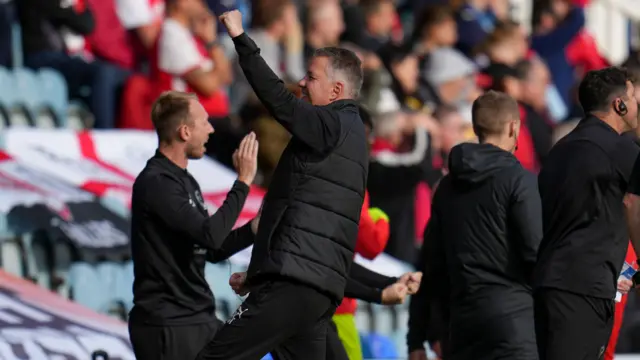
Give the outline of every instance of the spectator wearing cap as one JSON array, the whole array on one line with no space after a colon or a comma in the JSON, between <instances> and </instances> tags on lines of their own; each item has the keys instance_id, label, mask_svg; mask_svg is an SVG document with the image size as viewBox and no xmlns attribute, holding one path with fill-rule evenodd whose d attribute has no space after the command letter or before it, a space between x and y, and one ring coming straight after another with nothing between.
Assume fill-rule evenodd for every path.
<instances>
[{"instance_id":1,"label":"spectator wearing cap","mask_svg":"<svg viewBox=\"0 0 640 360\"><path fill-rule=\"evenodd\" d=\"M457 50L449 48L441 48L432 52L430 59L424 70L423 75L426 81L433 86L437 93L441 102L445 104L456 106L463 116L470 122L471 108L472 102L480 95L480 90L476 83L477 68L475 64Z\"/></svg>"}]
</instances>

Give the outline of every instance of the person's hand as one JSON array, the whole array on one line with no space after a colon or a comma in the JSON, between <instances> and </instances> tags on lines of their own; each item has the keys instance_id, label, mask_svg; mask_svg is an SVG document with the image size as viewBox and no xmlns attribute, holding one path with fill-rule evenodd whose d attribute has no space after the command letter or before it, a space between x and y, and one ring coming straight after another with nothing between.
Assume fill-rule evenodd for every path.
<instances>
[{"instance_id":1,"label":"person's hand","mask_svg":"<svg viewBox=\"0 0 640 360\"><path fill-rule=\"evenodd\" d=\"M236 294L240 295L241 296L245 296L248 292L249 291L245 288L246 276L246 272L238 272L232 274L229 280L229 284Z\"/></svg>"},{"instance_id":2,"label":"person's hand","mask_svg":"<svg viewBox=\"0 0 640 360\"><path fill-rule=\"evenodd\" d=\"M625 294L626 294L630 291L633 286L633 282L631 280L627 279L622 279L618 281L617 286L617 290L624 295Z\"/></svg>"},{"instance_id":3,"label":"person's hand","mask_svg":"<svg viewBox=\"0 0 640 360\"><path fill-rule=\"evenodd\" d=\"M402 275L399 279L397 283L403 284L407 287L407 291L409 295L413 295L417 293L420 287L421 282L422 278L422 272L409 272Z\"/></svg>"},{"instance_id":4,"label":"person's hand","mask_svg":"<svg viewBox=\"0 0 640 360\"><path fill-rule=\"evenodd\" d=\"M244 137L240 144L238 149L234 153L232 157L234 167L238 173L238 180L250 186L256 176L257 168L258 142L255 133L251 132L250 134Z\"/></svg>"},{"instance_id":5,"label":"person's hand","mask_svg":"<svg viewBox=\"0 0 640 360\"><path fill-rule=\"evenodd\" d=\"M204 43L210 43L216 40L217 32L217 25L214 17L209 11L204 11L201 15L194 20L193 25L193 31L195 35L201 39Z\"/></svg>"},{"instance_id":6,"label":"person's hand","mask_svg":"<svg viewBox=\"0 0 640 360\"><path fill-rule=\"evenodd\" d=\"M395 283L390 285L383 289L382 294L382 304L387 305L391 305L402 304L407 296L408 290L407 286L401 283Z\"/></svg>"},{"instance_id":7,"label":"person's hand","mask_svg":"<svg viewBox=\"0 0 640 360\"><path fill-rule=\"evenodd\" d=\"M436 355L437 356L436 360L441 360L442 358L442 352L441 345L439 341L437 341L429 344L431 349Z\"/></svg>"},{"instance_id":8,"label":"person's hand","mask_svg":"<svg viewBox=\"0 0 640 360\"><path fill-rule=\"evenodd\" d=\"M409 360L428 360L426 353L427 352L423 349L419 349L421 350L415 350L409 353Z\"/></svg>"},{"instance_id":9,"label":"person's hand","mask_svg":"<svg viewBox=\"0 0 640 360\"><path fill-rule=\"evenodd\" d=\"M225 27L227 31L231 38L234 38L244 33L242 22L242 14L237 10L234 10L223 13L219 18L221 22Z\"/></svg>"}]
</instances>

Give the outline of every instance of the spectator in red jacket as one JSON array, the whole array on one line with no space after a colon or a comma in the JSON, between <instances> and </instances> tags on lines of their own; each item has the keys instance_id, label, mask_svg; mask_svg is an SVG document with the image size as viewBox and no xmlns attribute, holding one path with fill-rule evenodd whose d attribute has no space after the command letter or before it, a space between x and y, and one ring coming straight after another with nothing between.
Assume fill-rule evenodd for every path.
<instances>
[{"instance_id":1,"label":"spectator in red jacket","mask_svg":"<svg viewBox=\"0 0 640 360\"><path fill-rule=\"evenodd\" d=\"M373 259L383 251L387 243L389 235L389 218L383 211L377 208L369 208L369 194L365 192L364 202L362 207L359 228L355 251L358 254L368 259ZM357 308L357 300L349 298L344 298L341 304L336 310L333 320L337 328L339 336L345 348L350 360L359 360L363 359L362 351L358 331L355 322L355 312ZM373 124L367 111L361 107L359 111L365 125L365 130L368 137L372 136L371 135Z\"/></svg>"}]
</instances>

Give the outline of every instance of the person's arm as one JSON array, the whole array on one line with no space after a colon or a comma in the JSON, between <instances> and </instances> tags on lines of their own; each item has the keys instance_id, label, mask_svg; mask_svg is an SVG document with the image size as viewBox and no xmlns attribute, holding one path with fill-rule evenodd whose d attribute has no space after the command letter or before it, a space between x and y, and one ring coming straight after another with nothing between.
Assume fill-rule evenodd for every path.
<instances>
[{"instance_id":1,"label":"person's arm","mask_svg":"<svg viewBox=\"0 0 640 360\"><path fill-rule=\"evenodd\" d=\"M116 0L116 9L118 17L123 27L128 30L133 31L145 49L149 50L152 49L160 31L161 23L157 21L154 22L154 17L153 10L148 0Z\"/></svg>"},{"instance_id":2,"label":"person's arm","mask_svg":"<svg viewBox=\"0 0 640 360\"><path fill-rule=\"evenodd\" d=\"M576 7L571 10L565 19L552 31L546 34L532 36L531 43L533 49L542 56L552 55L553 54L564 50L579 33L585 25L586 20L584 11L582 8Z\"/></svg>"},{"instance_id":3,"label":"person's arm","mask_svg":"<svg viewBox=\"0 0 640 360\"><path fill-rule=\"evenodd\" d=\"M431 217L424 234L424 239L420 257L417 264L417 270L423 272L423 277L417 294L413 296L410 303L407 339L407 343L409 352L424 349L424 342L428 340L432 342L440 341L443 329L444 321L442 311L442 300L446 298L446 285L445 256L441 231L441 226L435 209L438 191L433 202Z\"/></svg>"},{"instance_id":4,"label":"person's arm","mask_svg":"<svg viewBox=\"0 0 640 360\"><path fill-rule=\"evenodd\" d=\"M72 31L80 35L89 35L95 30L95 20L89 7L86 7L84 11L80 12L75 11L72 5L66 6L62 6L60 0L41 0L38 11L43 14L48 19L60 25L63 25L67 27Z\"/></svg>"},{"instance_id":5,"label":"person's arm","mask_svg":"<svg viewBox=\"0 0 640 360\"><path fill-rule=\"evenodd\" d=\"M184 80L200 94L206 96L210 96L221 89L221 88L230 84L233 78L233 73L231 65L225 54L223 47L216 44L211 44L208 49L208 54L214 65L214 68L210 70L205 70L199 67L192 70L183 75Z\"/></svg>"},{"instance_id":6,"label":"person's arm","mask_svg":"<svg viewBox=\"0 0 640 360\"><path fill-rule=\"evenodd\" d=\"M204 215L190 204L190 198L178 180L165 175L156 175L143 184L144 200L147 210L162 220L172 230L184 234L185 239L176 239L176 241L189 241L210 250L218 251L223 245L239 216L249 192L249 186L244 182L236 181L227 196L221 207L211 216Z\"/></svg>"},{"instance_id":7,"label":"person's arm","mask_svg":"<svg viewBox=\"0 0 640 360\"><path fill-rule=\"evenodd\" d=\"M347 297L362 300L367 302L379 304L382 303L382 290L378 288L372 287L361 283L349 276L347 279L347 281L344 292L344 296Z\"/></svg>"},{"instance_id":8,"label":"person's arm","mask_svg":"<svg viewBox=\"0 0 640 360\"><path fill-rule=\"evenodd\" d=\"M399 278L386 276L370 270L361 265L354 262L350 268L349 277L350 278L358 282L367 286L379 289L383 289L392 284L396 283Z\"/></svg>"},{"instance_id":9,"label":"person's arm","mask_svg":"<svg viewBox=\"0 0 640 360\"><path fill-rule=\"evenodd\" d=\"M215 263L226 260L232 256L254 244L255 239L255 235L252 229L251 222L250 222L239 228L234 230L226 237L221 245L218 249L207 252L207 261L210 262Z\"/></svg>"},{"instance_id":10,"label":"person's arm","mask_svg":"<svg viewBox=\"0 0 640 360\"><path fill-rule=\"evenodd\" d=\"M341 129L341 125L337 113L327 107L315 106L297 98L287 89L283 81L275 75L260 55L260 50L249 36L245 32L233 38L238 57L239 63L247 80L260 100L276 120L291 133L293 137L304 143L316 152L325 153L337 145Z\"/></svg>"},{"instance_id":11,"label":"person's arm","mask_svg":"<svg viewBox=\"0 0 640 360\"><path fill-rule=\"evenodd\" d=\"M514 192L510 209L510 217L515 225L521 241L520 250L526 267L527 275L527 279L531 279L537 258L539 246L542 239L543 229L541 216L542 212L541 200L538 189L536 176L524 170L524 174L516 180Z\"/></svg>"}]
</instances>

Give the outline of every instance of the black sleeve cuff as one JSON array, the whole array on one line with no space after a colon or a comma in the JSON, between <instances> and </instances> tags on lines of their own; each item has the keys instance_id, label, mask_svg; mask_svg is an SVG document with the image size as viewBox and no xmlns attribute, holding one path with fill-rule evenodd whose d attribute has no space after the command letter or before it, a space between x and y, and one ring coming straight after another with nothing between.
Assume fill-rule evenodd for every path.
<instances>
[{"instance_id":1,"label":"black sleeve cuff","mask_svg":"<svg viewBox=\"0 0 640 360\"><path fill-rule=\"evenodd\" d=\"M259 53L260 50L253 40L248 36L246 32L245 32L233 38L232 39L234 43L237 53L241 56L245 55L249 55L253 53Z\"/></svg>"},{"instance_id":2,"label":"black sleeve cuff","mask_svg":"<svg viewBox=\"0 0 640 360\"><path fill-rule=\"evenodd\" d=\"M242 181L236 180L233 185L232 189L230 190L234 191L238 191L243 194L243 195L248 196L250 189L248 185Z\"/></svg>"}]
</instances>

